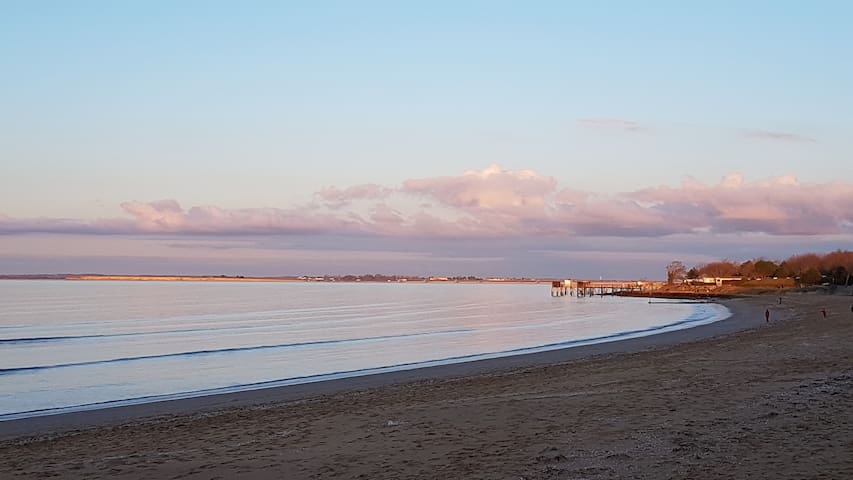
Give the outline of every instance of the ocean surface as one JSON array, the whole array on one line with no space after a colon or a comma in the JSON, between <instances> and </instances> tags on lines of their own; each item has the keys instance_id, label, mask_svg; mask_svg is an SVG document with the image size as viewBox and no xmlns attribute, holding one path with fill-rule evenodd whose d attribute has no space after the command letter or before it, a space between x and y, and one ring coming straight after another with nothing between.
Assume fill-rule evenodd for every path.
<instances>
[{"instance_id":1,"label":"ocean surface","mask_svg":"<svg viewBox=\"0 0 853 480\"><path fill-rule=\"evenodd\" d=\"M548 350L652 334L714 322L730 316L728 310L717 304L649 303L646 299L613 297L550 297L550 285L510 284L376 283L100 282L46 281L0 281L0 420L315 381Z\"/></svg>"}]
</instances>

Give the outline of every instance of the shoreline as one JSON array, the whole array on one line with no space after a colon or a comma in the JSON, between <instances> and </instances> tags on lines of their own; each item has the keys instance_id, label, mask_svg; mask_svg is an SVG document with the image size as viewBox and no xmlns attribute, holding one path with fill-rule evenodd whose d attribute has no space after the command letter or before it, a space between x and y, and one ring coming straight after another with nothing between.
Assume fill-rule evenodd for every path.
<instances>
[{"instance_id":1,"label":"shoreline","mask_svg":"<svg viewBox=\"0 0 853 480\"><path fill-rule=\"evenodd\" d=\"M368 284L377 283L421 284L425 283L446 284L545 284L552 283L552 279L502 278L462 279L414 277L383 277L383 279L345 279L337 277L290 276L274 277L192 275L116 275L94 274L53 274L37 275L0 275L0 281L6 280L13 281L36 281L43 280L89 282L179 282L222 283L226 282L239 283L309 283L313 284L358 283L364 283Z\"/></svg>"},{"instance_id":2,"label":"shoreline","mask_svg":"<svg viewBox=\"0 0 853 480\"><path fill-rule=\"evenodd\" d=\"M105 479L184 478L377 478L397 480L431 478L521 478L530 479L585 478L853 478L853 421L853 315L849 288L842 294L801 293L784 296L781 306L775 294L723 301L734 315L713 324L653 336L521 356L329 382L126 408L55 417L34 430L0 440L0 477ZM773 313L768 325L763 316L766 307Z\"/></svg>"},{"instance_id":3,"label":"shoreline","mask_svg":"<svg viewBox=\"0 0 853 480\"><path fill-rule=\"evenodd\" d=\"M57 434L83 428L110 426L168 415L186 415L232 408L250 407L270 403L297 401L317 396L332 395L350 391L379 388L399 384L466 377L567 362L588 357L636 352L702 340L760 326L762 318L748 318L743 300L750 297L730 298L713 301L726 307L732 314L725 319L698 326L639 337L574 346L539 352L517 354L500 357L377 373L288 385L264 387L221 393L204 394L182 398L159 400L41 415L0 421L0 441L33 435Z\"/></svg>"}]
</instances>

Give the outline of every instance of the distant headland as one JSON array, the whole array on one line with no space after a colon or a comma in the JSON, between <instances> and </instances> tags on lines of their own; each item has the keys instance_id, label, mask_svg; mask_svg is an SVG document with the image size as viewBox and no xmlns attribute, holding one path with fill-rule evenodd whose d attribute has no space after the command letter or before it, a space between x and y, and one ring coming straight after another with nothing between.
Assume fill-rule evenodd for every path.
<instances>
[{"instance_id":1,"label":"distant headland","mask_svg":"<svg viewBox=\"0 0 853 480\"><path fill-rule=\"evenodd\" d=\"M550 282L554 279L518 277L491 277L485 278L473 276L454 276L450 277L440 276L409 276L370 274L364 275L282 276L267 277L235 275L119 275L97 274L13 274L11 275L0 275L0 280L60 280L83 281L165 281L188 282L379 282L383 283L432 282L457 283L545 283Z\"/></svg>"}]
</instances>

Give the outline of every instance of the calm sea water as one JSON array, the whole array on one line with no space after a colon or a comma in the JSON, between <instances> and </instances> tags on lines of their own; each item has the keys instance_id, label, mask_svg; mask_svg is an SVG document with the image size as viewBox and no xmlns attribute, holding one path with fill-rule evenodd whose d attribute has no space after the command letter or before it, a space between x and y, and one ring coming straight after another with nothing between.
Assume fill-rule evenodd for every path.
<instances>
[{"instance_id":1,"label":"calm sea water","mask_svg":"<svg viewBox=\"0 0 853 480\"><path fill-rule=\"evenodd\" d=\"M724 307L713 304L648 304L646 300L616 297L550 298L549 285L316 283L93 282L53 281L0 281L0 420L270 386L292 384L553 349L658 333L717 321L730 315Z\"/></svg>"}]
</instances>

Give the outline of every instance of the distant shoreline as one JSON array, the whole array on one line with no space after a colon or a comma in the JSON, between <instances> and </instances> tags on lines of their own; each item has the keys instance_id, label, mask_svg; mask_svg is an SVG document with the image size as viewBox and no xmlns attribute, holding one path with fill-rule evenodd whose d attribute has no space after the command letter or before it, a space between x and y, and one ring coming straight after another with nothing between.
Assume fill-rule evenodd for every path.
<instances>
[{"instance_id":1,"label":"distant shoreline","mask_svg":"<svg viewBox=\"0 0 853 480\"><path fill-rule=\"evenodd\" d=\"M440 277L430 277L380 276L374 279L365 279L354 276L346 276L355 278L344 278L345 276L288 276L274 277L187 275L112 275L90 274L35 274L33 275L0 275L0 280L57 280L80 281L153 281L176 282L285 282L308 283L463 283L480 284L484 283L497 284L515 283L520 284L538 284L551 283L552 279L503 278L459 279Z\"/></svg>"},{"instance_id":2,"label":"distant shoreline","mask_svg":"<svg viewBox=\"0 0 853 480\"><path fill-rule=\"evenodd\" d=\"M547 278L522 278L434 277L428 277L389 275L288 276L264 277L233 275L117 275L98 274L24 274L20 275L0 275L0 280L52 280L94 282L185 282L231 283L235 282L262 283L377 283L423 284L427 283L442 284L550 284L555 281L563 280ZM759 285L754 282L744 286L726 285L721 287L701 288L696 287L685 289L682 285L668 286L659 281L643 281L649 284L661 284L653 290L635 291L630 290L598 293L594 296L620 296L680 300L689 301L711 301L735 298L745 295L768 294L781 294L792 291L804 291L808 289L765 285Z\"/></svg>"},{"instance_id":3,"label":"distant shoreline","mask_svg":"<svg viewBox=\"0 0 853 480\"><path fill-rule=\"evenodd\" d=\"M239 276L235 277L225 276L180 276L158 275L72 275L64 278L64 280L77 281L175 281L186 282L190 281L203 282L299 282L306 281L295 278L285 277L243 277Z\"/></svg>"}]
</instances>

